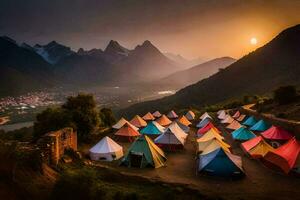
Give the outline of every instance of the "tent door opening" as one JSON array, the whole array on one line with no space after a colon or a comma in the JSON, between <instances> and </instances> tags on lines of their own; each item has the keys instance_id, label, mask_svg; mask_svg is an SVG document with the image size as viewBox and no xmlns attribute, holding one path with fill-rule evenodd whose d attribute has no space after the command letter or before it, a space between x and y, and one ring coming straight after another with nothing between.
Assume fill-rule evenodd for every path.
<instances>
[{"instance_id":1,"label":"tent door opening","mask_svg":"<svg viewBox=\"0 0 300 200\"><path fill-rule=\"evenodd\" d=\"M143 155L141 154L130 154L130 157L131 167L134 167L141 168L142 166Z\"/></svg>"}]
</instances>

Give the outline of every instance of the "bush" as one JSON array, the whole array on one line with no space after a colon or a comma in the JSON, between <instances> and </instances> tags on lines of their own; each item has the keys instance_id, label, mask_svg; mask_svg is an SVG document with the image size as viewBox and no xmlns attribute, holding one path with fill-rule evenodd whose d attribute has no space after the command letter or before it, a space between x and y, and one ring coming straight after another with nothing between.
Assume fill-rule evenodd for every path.
<instances>
[{"instance_id":1,"label":"bush","mask_svg":"<svg viewBox=\"0 0 300 200\"><path fill-rule=\"evenodd\" d=\"M110 127L117 122L116 121L116 120L111 109L107 108L102 108L99 113L100 118L102 126L109 127Z\"/></svg>"},{"instance_id":2,"label":"bush","mask_svg":"<svg viewBox=\"0 0 300 200\"><path fill-rule=\"evenodd\" d=\"M273 96L274 96L274 100L278 103L282 105L285 104L291 103L292 102L296 99L297 95L297 91L295 87L296 86L282 86L275 90Z\"/></svg>"}]
</instances>

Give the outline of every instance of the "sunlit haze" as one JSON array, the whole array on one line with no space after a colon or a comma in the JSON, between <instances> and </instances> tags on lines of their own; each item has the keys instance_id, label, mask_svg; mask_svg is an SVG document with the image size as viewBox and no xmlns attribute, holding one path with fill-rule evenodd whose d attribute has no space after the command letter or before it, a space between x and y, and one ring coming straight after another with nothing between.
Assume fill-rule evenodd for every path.
<instances>
[{"instance_id":1,"label":"sunlit haze","mask_svg":"<svg viewBox=\"0 0 300 200\"><path fill-rule=\"evenodd\" d=\"M104 48L111 39L119 41L121 45L132 48L146 40L149 40L162 51L175 53L190 58L212 58L222 56L230 56L238 58L246 54L269 41L282 30L290 26L300 23L299 11L300 7L299 1L286 1L282 0L270 1L200 1L196 0L186 1L179 0L151 1L135 1L93 0L88 3L84 0L63 0L54 2L35 0L20 1L12 6L11 0L2 0L0 4L0 27L1 33L12 37L20 41L24 41L30 44L40 43L44 44L54 40L67 45L76 50L81 47L86 49L97 48ZM260 41L255 45L248 40L254 36Z\"/></svg>"}]
</instances>

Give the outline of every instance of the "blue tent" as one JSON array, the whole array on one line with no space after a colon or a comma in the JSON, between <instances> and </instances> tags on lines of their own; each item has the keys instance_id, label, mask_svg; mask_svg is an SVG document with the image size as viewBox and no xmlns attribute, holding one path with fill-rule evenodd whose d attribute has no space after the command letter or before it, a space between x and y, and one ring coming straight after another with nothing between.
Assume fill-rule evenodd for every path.
<instances>
[{"instance_id":1,"label":"blue tent","mask_svg":"<svg viewBox=\"0 0 300 200\"><path fill-rule=\"evenodd\" d=\"M191 129L187 126L178 121L176 121L176 122L181 129L185 132L188 133L190 130Z\"/></svg>"},{"instance_id":2,"label":"blue tent","mask_svg":"<svg viewBox=\"0 0 300 200\"><path fill-rule=\"evenodd\" d=\"M248 126L252 126L257 123L257 120L252 116L251 116L245 120L242 124Z\"/></svg>"},{"instance_id":3,"label":"blue tent","mask_svg":"<svg viewBox=\"0 0 300 200\"><path fill-rule=\"evenodd\" d=\"M222 148L219 148L207 154L201 155L199 155L198 166L198 171L209 175L219 176L226 177L240 176L244 174L242 167L242 162L241 157L232 154L224 151Z\"/></svg>"},{"instance_id":4,"label":"blue tent","mask_svg":"<svg viewBox=\"0 0 300 200\"><path fill-rule=\"evenodd\" d=\"M271 126L264 121L265 120L261 120L259 121L250 128L250 130L255 131L264 131L270 128Z\"/></svg>"},{"instance_id":5,"label":"blue tent","mask_svg":"<svg viewBox=\"0 0 300 200\"><path fill-rule=\"evenodd\" d=\"M153 123L155 122L151 121L147 124L147 126L142 129L141 129L140 133L142 134L153 135L159 135L163 133L161 132L165 131L161 128L159 128Z\"/></svg>"},{"instance_id":6,"label":"blue tent","mask_svg":"<svg viewBox=\"0 0 300 200\"><path fill-rule=\"evenodd\" d=\"M206 124L210 122L210 118L206 118L204 119L197 124L196 126L197 128L201 128L205 126Z\"/></svg>"},{"instance_id":7,"label":"blue tent","mask_svg":"<svg viewBox=\"0 0 300 200\"><path fill-rule=\"evenodd\" d=\"M253 138L257 136L252 132L247 129L248 128L242 127L232 132L232 135L233 139L238 140L243 140L245 141Z\"/></svg>"}]
</instances>

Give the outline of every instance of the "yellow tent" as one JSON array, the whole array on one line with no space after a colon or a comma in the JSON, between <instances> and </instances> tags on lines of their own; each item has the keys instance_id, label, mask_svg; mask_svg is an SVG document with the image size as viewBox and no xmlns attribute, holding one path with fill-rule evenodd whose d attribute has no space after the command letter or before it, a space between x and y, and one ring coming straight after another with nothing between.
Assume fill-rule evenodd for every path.
<instances>
[{"instance_id":1,"label":"yellow tent","mask_svg":"<svg viewBox=\"0 0 300 200\"><path fill-rule=\"evenodd\" d=\"M198 139L197 138L197 142L203 142L211 140L215 138L221 141L225 138L219 134L216 130L212 129L210 129L210 130L203 135L203 136Z\"/></svg>"},{"instance_id":2,"label":"yellow tent","mask_svg":"<svg viewBox=\"0 0 300 200\"><path fill-rule=\"evenodd\" d=\"M197 149L201 154L202 155L209 153L219 148L223 148L226 152L230 152L229 147L230 149L230 145L226 143L215 138L214 139L203 142L198 142L198 149Z\"/></svg>"},{"instance_id":3,"label":"yellow tent","mask_svg":"<svg viewBox=\"0 0 300 200\"><path fill-rule=\"evenodd\" d=\"M261 140L256 146L251 149L250 149L248 153L253 157L264 157L269 151L273 151L274 149L273 147L268 144L265 140Z\"/></svg>"},{"instance_id":4,"label":"yellow tent","mask_svg":"<svg viewBox=\"0 0 300 200\"><path fill-rule=\"evenodd\" d=\"M188 126L192 124L187 118L183 115L178 121L186 126Z\"/></svg>"}]
</instances>

